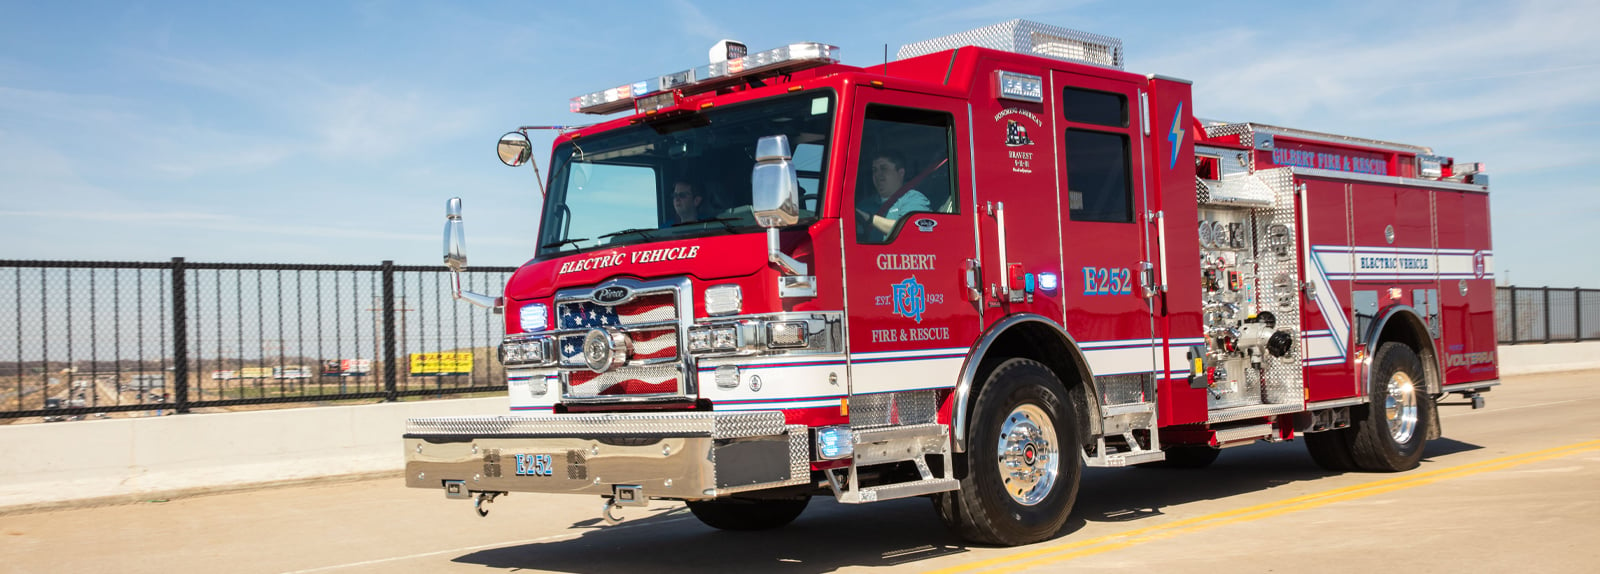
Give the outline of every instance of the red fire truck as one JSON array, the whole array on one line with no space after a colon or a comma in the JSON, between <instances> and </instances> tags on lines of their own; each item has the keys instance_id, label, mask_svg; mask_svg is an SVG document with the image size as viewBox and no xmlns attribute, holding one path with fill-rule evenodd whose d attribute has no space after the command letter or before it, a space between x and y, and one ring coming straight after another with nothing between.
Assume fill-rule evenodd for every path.
<instances>
[{"instance_id":1,"label":"red fire truck","mask_svg":"<svg viewBox=\"0 0 1600 574\"><path fill-rule=\"evenodd\" d=\"M753 54L728 41L717 45L710 64L573 98L573 111L626 116L563 131L555 140L535 253L495 298L456 289L458 297L504 312L506 335L500 349L513 413L499 416L410 420L405 437L407 484L485 503L509 491L600 495L608 523L616 508L676 499L707 525L727 529L775 528L791 522L817 494L853 504L928 495L945 523L968 540L1009 545L1045 540L1068 520L1084 466L1208 465L1224 447L1301 438L1318 464L1331 470L1402 471L1417 467L1425 442L1440 435L1436 400L1455 392L1482 406L1480 393L1497 384L1487 178L1481 166L1437 155L1431 148L1250 123L1196 119L1187 80L1123 72L1120 40L1019 20L908 46L884 66L842 66L835 46L803 42ZM446 230L446 264L462 269L460 201L451 200ZM502 138L500 156L511 166L529 162L531 149L525 127Z\"/></svg>"}]
</instances>

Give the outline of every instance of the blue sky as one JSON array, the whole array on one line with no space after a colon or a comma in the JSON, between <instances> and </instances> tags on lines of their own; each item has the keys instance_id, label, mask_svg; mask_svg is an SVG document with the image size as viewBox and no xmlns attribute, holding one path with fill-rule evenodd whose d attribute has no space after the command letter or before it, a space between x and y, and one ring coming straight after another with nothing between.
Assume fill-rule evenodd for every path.
<instances>
[{"instance_id":1,"label":"blue sky","mask_svg":"<svg viewBox=\"0 0 1600 574\"><path fill-rule=\"evenodd\" d=\"M1192 79L1199 116L1258 122L1431 146L1442 155L1487 163L1492 176L1496 265L1516 285L1600 286L1600 188L1600 112L1600 2L1096 2L1088 1L771 3L675 0L605 4L534 2L262 2L254 3L2 2L0 10L0 258L30 259L223 261L436 264L444 199L464 197L471 259L475 265L515 265L531 255L536 193L531 170L500 166L492 148L499 135L517 125L590 123L595 119L566 111L571 96L705 63L706 49L719 38L741 39L755 51L799 40L840 45L845 63L870 66L900 45L1019 17L1123 38L1128 70ZM538 141L541 165L549 154L547 137Z\"/></svg>"}]
</instances>

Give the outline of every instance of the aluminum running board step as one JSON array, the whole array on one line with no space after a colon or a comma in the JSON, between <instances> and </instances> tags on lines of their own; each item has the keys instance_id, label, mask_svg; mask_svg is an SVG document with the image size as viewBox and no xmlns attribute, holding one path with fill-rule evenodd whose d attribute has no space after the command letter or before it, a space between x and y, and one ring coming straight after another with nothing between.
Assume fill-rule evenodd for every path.
<instances>
[{"instance_id":1,"label":"aluminum running board step","mask_svg":"<svg viewBox=\"0 0 1600 574\"><path fill-rule=\"evenodd\" d=\"M1165 454L1160 447L1158 430L1155 425L1155 403L1134 403L1101 407L1103 434L1096 439L1093 457L1084 452L1085 466L1096 467L1121 467L1165 460ZM1134 430L1149 430L1149 444L1147 449L1134 435Z\"/></svg>"},{"instance_id":2,"label":"aluminum running board step","mask_svg":"<svg viewBox=\"0 0 1600 574\"><path fill-rule=\"evenodd\" d=\"M854 430L852 434L853 458L849 468L829 470L824 472L837 500L843 503L857 504L896 499L959 489L959 481L950 475L951 464L949 426L941 424L919 424ZM859 468L866 466L895 463L912 462L918 471L919 479L863 487L859 485ZM927 462L927 456L941 456L944 476L935 476Z\"/></svg>"},{"instance_id":3,"label":"aluminum running board step","mask_svg":"<svg viewBox=\"0 0 1600 574\"><path fill-rule=\"evenodd\" d=\"M1213 429L1215 440L1218 447L1236 446L1244 444L1251 444L1257 440L1268 439L1272 438L1277 432L1271 423L1263 423L1217 428Z\"/></svg>"}]
</instances>

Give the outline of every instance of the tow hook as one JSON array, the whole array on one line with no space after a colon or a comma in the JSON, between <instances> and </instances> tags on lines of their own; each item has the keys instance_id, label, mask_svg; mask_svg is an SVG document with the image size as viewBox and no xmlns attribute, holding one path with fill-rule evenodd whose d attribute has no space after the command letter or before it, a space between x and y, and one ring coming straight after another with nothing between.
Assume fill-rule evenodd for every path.
<instances>
[{"instance_id":1,"label":"tow hook","mask_svg":"<svg viewBox=\"0 0 1600 574\"><path fill-rule=\"evenodd\" d=\"M486 517L489 513L489 509L484 505L493 503L496 497L505 493L497 492L480 492L475 502L474 507L477 514L481 517Z\"/></svg>"},{"instance_id":2,"label":"tow hook","mask_svg":"<svg viewBox=\"0 0 1600 574\"><path fill-rule=\"evenodd\" d=\"M604 502L602 510L602 517L606 524L614 526L622 522L621 518L613 516L613 510L624 506L643 507L649 505L649 499L644 495L642 485L614 485L613 495Z\"/></svg>"}]
</instances>

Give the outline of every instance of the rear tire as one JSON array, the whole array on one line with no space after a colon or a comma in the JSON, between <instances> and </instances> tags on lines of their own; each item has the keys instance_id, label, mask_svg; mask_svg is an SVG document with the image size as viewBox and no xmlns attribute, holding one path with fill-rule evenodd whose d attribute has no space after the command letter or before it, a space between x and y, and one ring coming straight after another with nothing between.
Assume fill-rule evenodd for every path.
<instances>
[{"instance_id":1,"label":"rear tire","mask_svg":"<svg viewBox=\"0 0 1600 574\"><path fill-rule=\"evenodd\" d=\"M1054 373L1042 363L1027 359L1011 359L999 365L989 376L974 405L966 458L968 470L959 490L936 494L933 501L943 522L955 533L972 542L1011 546L1037 542L1054 536L1066 522L1077 495L1082 472L1082 443L1077 408Z\"/></svg>"},{"instance_id":2,"label":"rear tire","mask_svg":"<svg viewBox=\"0 0 1600 574\"><path fill-rule=\"evenodd\" d=\"M1353 423L1350 432L1350 451L1355 465L1364 470L1378 472L1393 472L1409 470L1419 465L1433 419L1434 403L1427 390L1425 372L1420 359L1410 347L1397 342L1382 343L1373 359L1372 380L1368 404L1352 408Z\"/></svg>"},{"instance_id":3,"label":"rear tire","mask_svg":"<svg viewBox=\"0 0 1600 574\"><path fill-rule=\"evenodd\" d=\"M742 499L736 498L688 501L687 505L696 518L706 525L722 530L745 531L775 529L789 524L801 514L809 502L809 496L792 499Z\"/></svg>"},{"instance_id":4,"label":"rear tire","mask_svg":"<svg viewBox=\"0 0 1600 574\"><path fill-rule=\"evenodd\" d=\"M1323 469L1334 472L1345 472L1359 469L1352 456L1350 449L1349 428L1343 428L1302 435L1307 448L1314 462Z\"/></svg>"}]
</instances>

